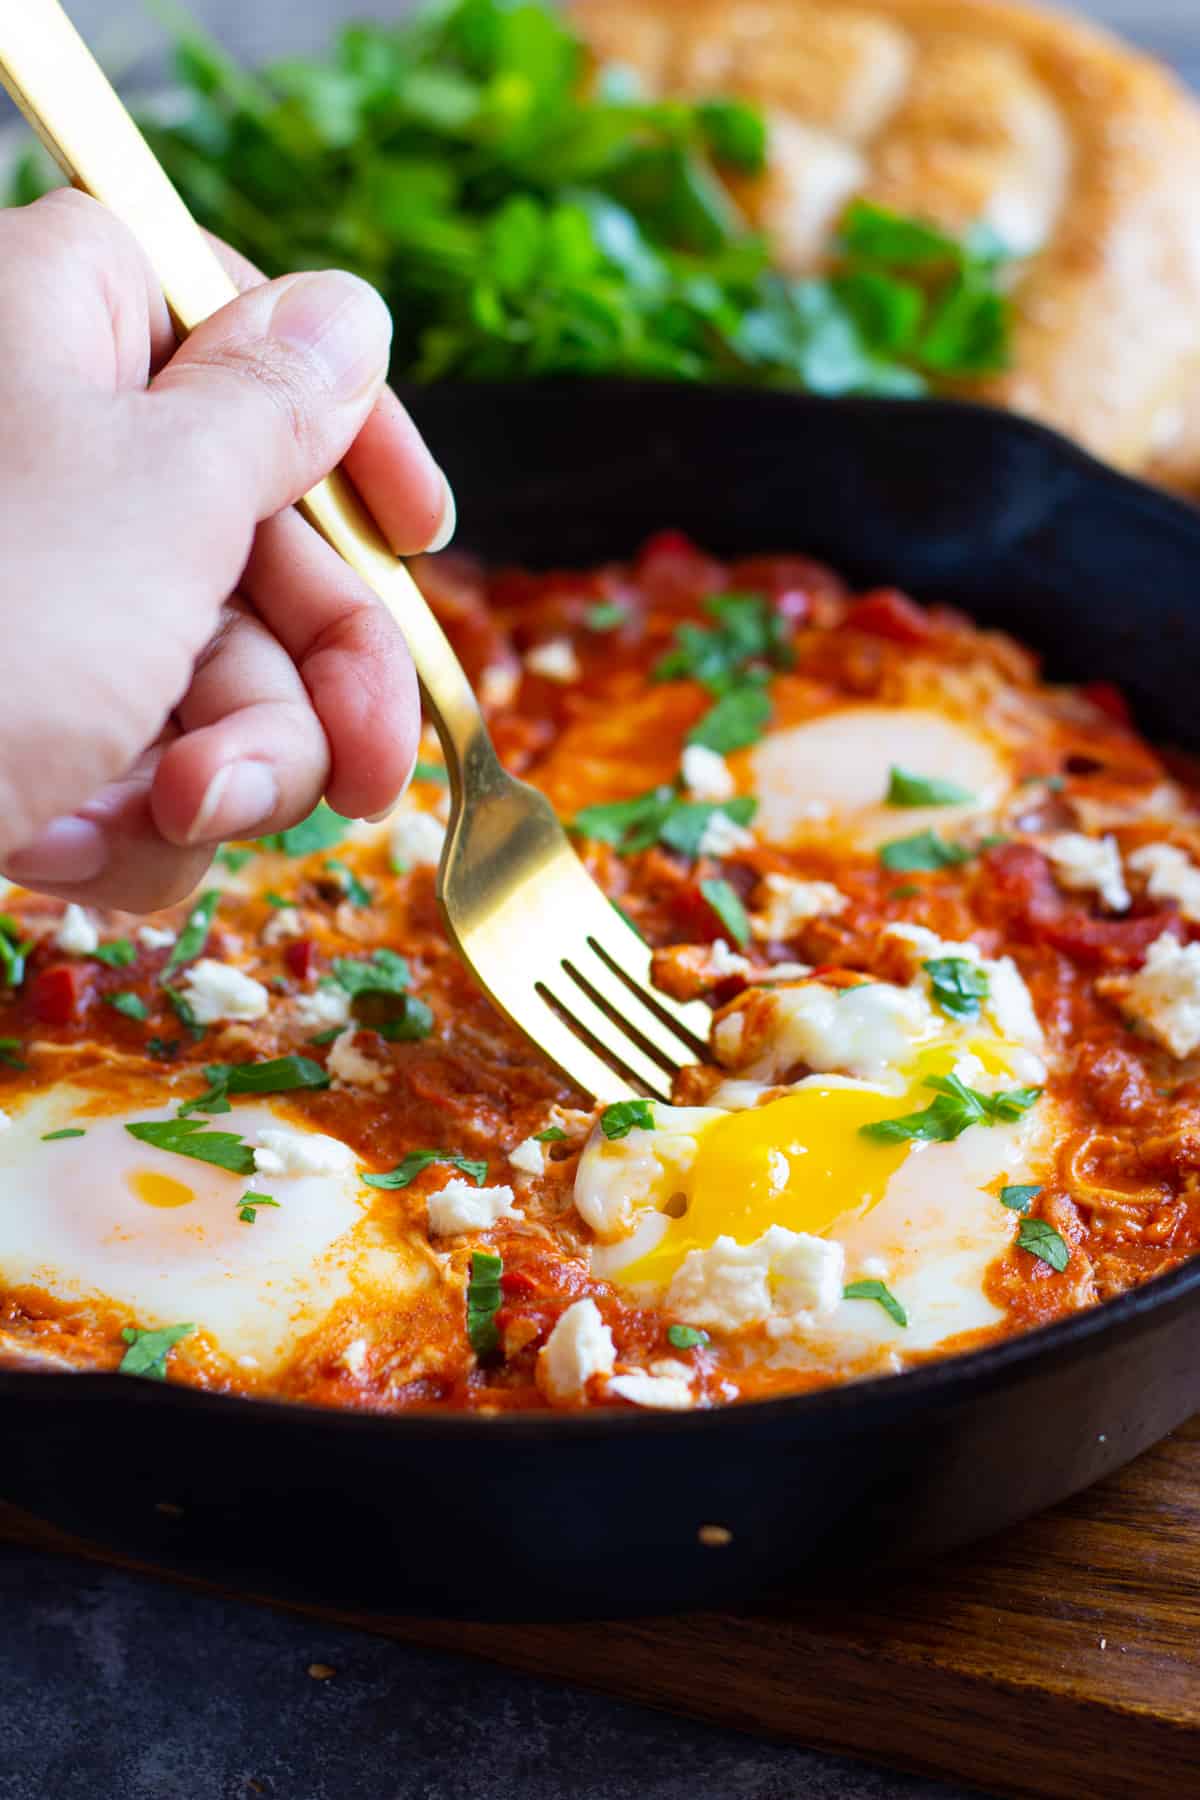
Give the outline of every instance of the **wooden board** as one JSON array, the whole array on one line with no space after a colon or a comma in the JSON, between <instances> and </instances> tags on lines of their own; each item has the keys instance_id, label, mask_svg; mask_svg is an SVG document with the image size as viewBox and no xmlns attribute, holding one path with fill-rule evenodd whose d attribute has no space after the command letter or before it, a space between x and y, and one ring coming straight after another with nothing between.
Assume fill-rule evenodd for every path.
<instances>
[{"instance_id":1,"label":"wooden board","mask_svg":"<svg viewBox=\"0 0 1200 1800\"><path fill-rule=\"evenodd\" d=\"M1180 1800L1200 1795L1200 1417L1122 1473L1076 1499L982 1546L809 1607L588 1626L478 1626L302 1609L382 1634L463 1652L740 1728L971 1783L993 1792L1060 1800ZM11 1509L0 1508L0 1539L153 1571L80 1542Z\"/></svg>"}]
</instances>

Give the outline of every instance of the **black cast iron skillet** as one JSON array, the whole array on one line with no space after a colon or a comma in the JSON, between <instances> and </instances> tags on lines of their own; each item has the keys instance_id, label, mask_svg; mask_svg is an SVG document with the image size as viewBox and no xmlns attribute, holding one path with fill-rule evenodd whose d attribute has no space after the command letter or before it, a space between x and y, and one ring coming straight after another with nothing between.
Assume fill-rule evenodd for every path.
<instances>
[{"instance_id":1,"label":"black cast iron skillet","mask_svg":"<svg viewBox=\"0 0 1200 1800\"><path fill-rule=\"evenodd\" d=\"M1117 1468L1200 1407L1200 1260L1112 1304L980 1353L825 1393L691 1415L636 1413L494 1418L353 1415L229 1398L117 1376L0 1373L0 1494L66 1526L187 1573L364 1608L497 1617L590 1616L716 1606L956 1545L1029 1515ZM1200 663L1200 513L1109 472L1046 431L990 412L947 404L825 402L783 395L674 388L563 385L542 388L426 390L412 405L459 491L462 543L493 558L580 565L628 553L652 530L676 525L719 552L793 549L823 556L861 582L897 582L924 598L950 600L1042 648L1052 673L1120 681L1152 737L1200 747L1196 692Z\"/></svg>"}]
</instances>

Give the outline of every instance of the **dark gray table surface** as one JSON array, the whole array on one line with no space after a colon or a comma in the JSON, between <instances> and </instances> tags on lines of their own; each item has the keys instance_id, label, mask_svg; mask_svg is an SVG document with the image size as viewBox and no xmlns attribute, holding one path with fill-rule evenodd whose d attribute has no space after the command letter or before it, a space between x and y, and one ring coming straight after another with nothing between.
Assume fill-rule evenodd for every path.
<instances>
[{"instance_id":1,"label":"dark gray table surface","mask_svg":"<svg viewBox=\"0 0 1200 1800\"><path fill-rule=\"evenodd\" d=\"M401 1646L391 1641L48 1556L0 1548L0 1800L418 1800L564 1800L859 1800L986 1800L964 1790L711 1728L453 1656ZM192 0L192 10L241 53L260 56L316 46L340 16L396 16L397 0ZM1170 59L1200 85L1200 0L1094 0L1083 8ZM152 75L154 34L135 0L68 0L69 11L112 65ZM319 1682L306 1673L313 1662L334 1667L335 1677Z\"/></svg>"}]
</instances>

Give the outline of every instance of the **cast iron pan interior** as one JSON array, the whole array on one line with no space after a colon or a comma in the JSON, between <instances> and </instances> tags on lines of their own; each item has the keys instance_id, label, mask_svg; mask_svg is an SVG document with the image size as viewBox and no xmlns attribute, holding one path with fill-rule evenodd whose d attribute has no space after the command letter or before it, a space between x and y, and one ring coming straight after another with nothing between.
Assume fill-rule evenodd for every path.
<instances>
[{"instance_id":1,"label":"cast iron pan interior","mask_svg":"<svg viewBox=\"0 0 1200 1800\"><path fill-rule=\"evenodd\" d=\"M867 1566L941 1551L1031 1514L1117 1468L1200 1406L1200 1260L1110 1305L979 1354L827 1393L700 1414L380 1418L237 1400L128 1378L0 1372L4 1498L151 1561L256 1591L316 1597L348 1607L500 1618L614 1615L782 1598L832 1578L842 1588ZM602 384L424 390L411 405L459 492L461 544L497 560L582 565L627 553L655 529L678 526L715 551L793 550L822 556L860 582L892 582L1005 626L1044 651L1052 674L1119 681L1151 736L1198 748L1200 512L1114 474L1043 429L987 411L948 403L830 402L777 394ZM702 1542L701 1526L724 1525L729 1542Z\"/></svg>"}]
</instances>

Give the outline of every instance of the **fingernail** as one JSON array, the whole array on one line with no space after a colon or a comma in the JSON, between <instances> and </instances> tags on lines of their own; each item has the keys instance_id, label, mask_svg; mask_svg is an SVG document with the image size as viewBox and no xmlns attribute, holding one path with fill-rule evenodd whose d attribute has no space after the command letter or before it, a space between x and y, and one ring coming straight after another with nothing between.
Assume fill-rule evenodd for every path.
<instances>
[{"instance_id":1,"label":"fingernail","mask_svg":"<svg viewBox=\"0 0 1200 1800\"><path fill-rule=\"evenodd\" d=\"M443 504L438 526L433 537L426 547L429 553L440 551L448 545L455 533L457 522L457 513L454 493L444 472L440 471L444 490Z\"/></svg>"},{"instance_id":2,"label":"fingernail","mask_svg":"<svg viewBox=\"0 0 1200 1800\"><path fill-rule=\"evenodd\" d=\"M212 778L187 834L188 843L211 842L251 835L269 819L278 807L278 787L273 771L263 762L243 760L222 767Z\"/></svg>"},{"instance_id":3,"label":"fingernail","mask_svg":"<svg viewBox=\"0 0 1200 1800\"><path fill-rule=\"evenodd\" d=\"M271 336L305 352L319 367L332 394L343 401L353 399L386 375L392 332L391 316L381 297L367 282L339 270L304 275L291 282L282 292L270 320Z\"/></svg>"},{"instance_id":4,"label":"fingernail","mask_svg":"<svg viewBox=\"0 0 1200 1800\"><path fill-rule=\"evenodd\" d=\"M26 884L49 883L65 885L94 879L106 866L108 859L108 843L104 829L91 821L73 815L52 820L32 843L9 855L5 871L14 879Z\"/></svg>"}]
</instances>

